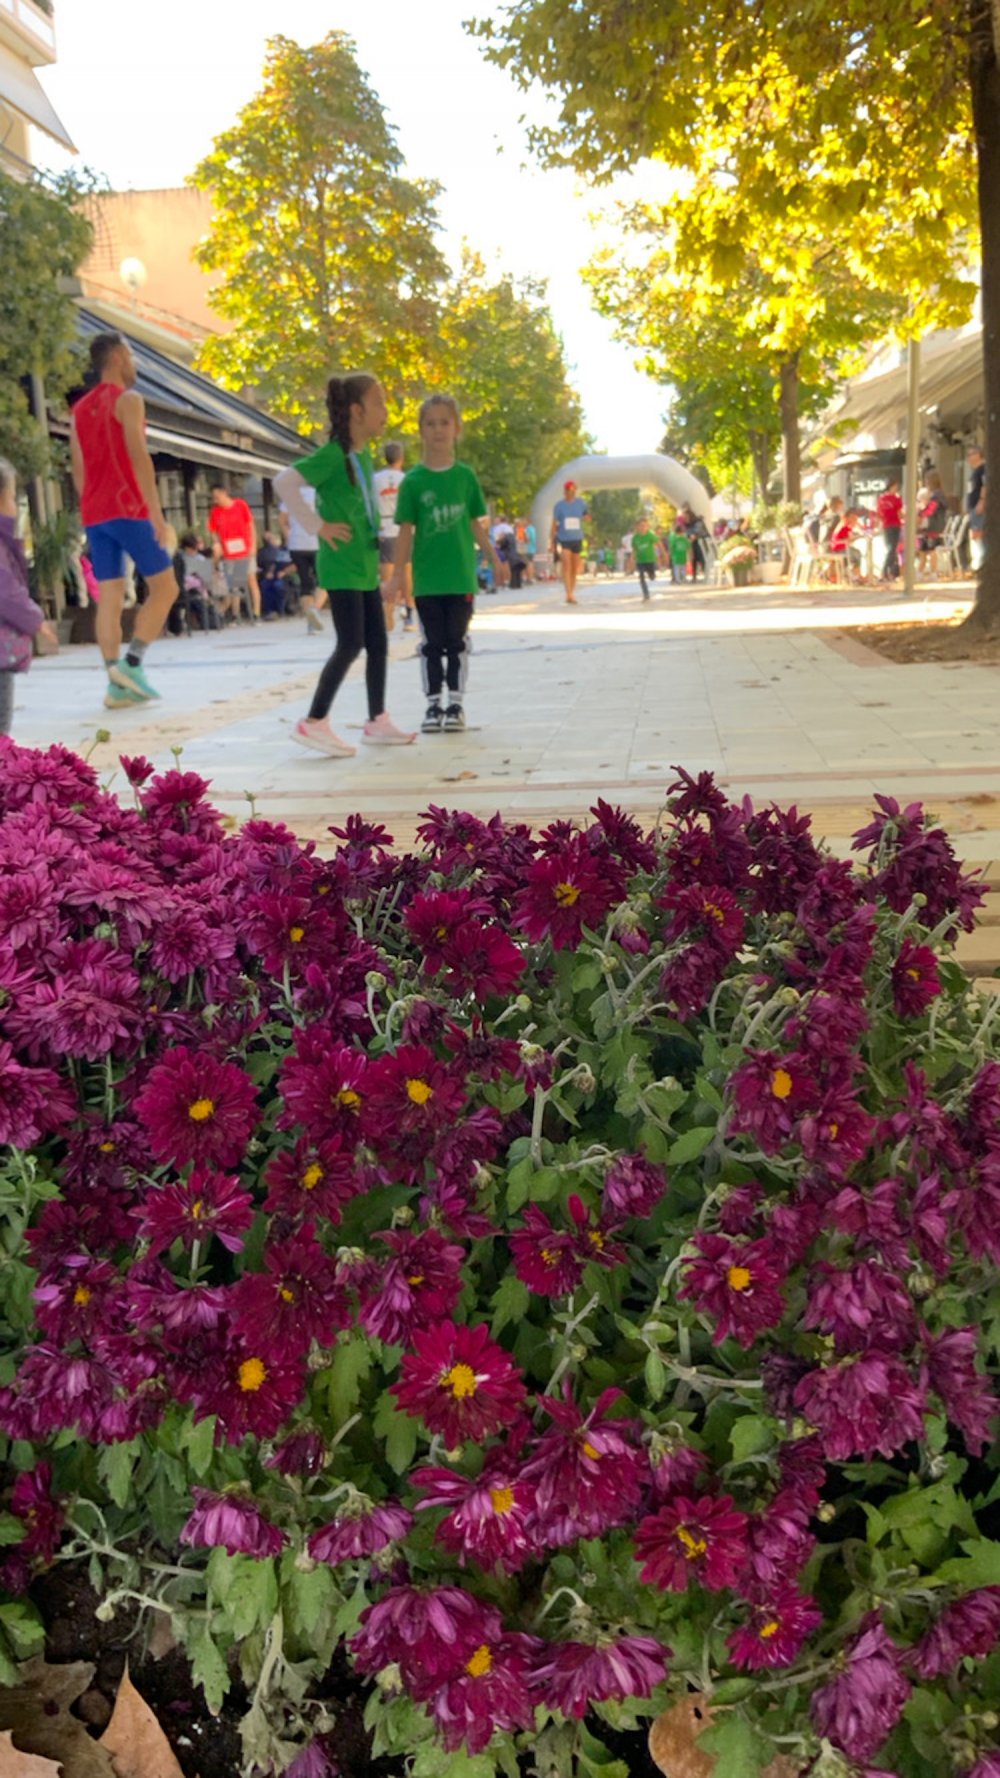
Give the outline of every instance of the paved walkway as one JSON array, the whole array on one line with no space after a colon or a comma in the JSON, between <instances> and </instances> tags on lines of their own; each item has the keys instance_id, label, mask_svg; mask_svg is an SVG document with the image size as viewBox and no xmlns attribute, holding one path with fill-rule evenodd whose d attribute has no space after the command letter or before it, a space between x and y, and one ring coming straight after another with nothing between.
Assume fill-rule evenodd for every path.
<instances>
[{"instance_id":1,"label":"paved walkway","mask_svg":"<svg viewBox=\"0 0 1000 1778\"><path fill-rule=\"evenodd\" d=\"M968 602L967 588L939 587L911 602L877 592L695 589L662 593L644 607L634 581L584 585L580 606L572 611L552 586L480 601L464 735L421 737L412 749L360 749L356 760L331 761L302 752L291 740L291 726L304 709L328 641L307 636L302 620L161 642L151 656L150 673L164 697L156 707L106 713L95 648L67 649L18 682L14 734L26 744L62 741L86 752L100 727L113 735L92 749L95 764L112 773L119 752L145 752L161 765L181 746L183 765L212 779L217 804L240 819L252 790L259 810L321 839L330 823L356 809L381 818L404 841L429 801L536 819L585 812L597 793L648 814L656 810L674 765L713 770L732 791L813 808L820 828L842 844L875 789L929 800L966 839L967 857L1000 856L1000 745L1000 667L950 664L895 666L840 634L841 625L943 616ZM423 709L414 639L396 630L391 648L390 707L398 722L416 727ZM362 674L355 668L337 703L337 727L358 741L364 713Z\"/></svg>"}]
</instances>

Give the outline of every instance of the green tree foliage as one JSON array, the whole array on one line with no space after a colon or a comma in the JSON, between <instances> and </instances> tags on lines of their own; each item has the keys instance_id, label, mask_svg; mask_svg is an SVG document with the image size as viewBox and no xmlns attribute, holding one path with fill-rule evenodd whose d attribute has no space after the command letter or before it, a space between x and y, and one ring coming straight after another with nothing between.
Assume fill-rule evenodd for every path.
<instances>
[{"instance_id":1,"label":"green tree foliage","mask_svg":"<svg viewBox=\"0 0 1000 1778\"><path fill-rule=\"evenodd\" d=\"M462 455L476 468L488 499L510 512L524 511L548 475L587 446L580 401L570 382L563 346L545 300L545 285L529 279L516 281L506 275L492 282L481 258L466 249L460 271L448 291L441 312L438 374L444 387L457 396L463 413Z\"/></svg>"},{"instance_id":2,"label":"green tree foliage","mask_svg":"<svg viewBox=\"0 0 1000 1778\"><path fill-rule=\"evenodd\" d=\"M26 377L31 371L41 375L50 398L58 399L79 379L81 362L77 351L75 309L63 282L73 276L91 248L91 226L77 208L82 188L74 179L18 181L0 172L0 454L8 458L23 477L40 473L47 467L49 446L46 430L32 416Z\"/></svg>"},{"instance_id":3,"label":"green tree foliage","mask_svg":"<svg viewBox=\"0 0 1000 1778\"><path fill-rule=\"evenodd\" d=\"M584 9L555 0L521 0L480 30L490 39L490 54L523 84L538 78L561 97L558 125L536 131L537 146L550 161L569 163L599 178L631 166L639 156L653 156L687 172L691 196L677 240L676 271L710 289L737 285L750 258L757 260L772 289L767 332L774 346L792 345L792 330L810 311L828 266L908 306L903 330L915 333L969 313L977 219L981 238L988 458L1000 459L1000 76L996 6L989 0L787 0L760 0L753 7L697 0L594 0ZM1000 500L987 500L987 567L979 584L982 611L1000 620Z\"/></svg>"},{"instance_id":4,"label":"green tree foliage","mask_svg":"<svg viewBox=\"0 0 1000 1778\"><path fill-rule=\"evenodd\" d=\"M229 389L252 386L268 408L301 426L321 426L324 382L335 369L370 368L382 377L397 411L403 410L427 377L429 348L435 334L438 296L448 269L435 241L437 186L403 177L401 153L376 95L358 64L351 38L336 30L309 49L279 35L269 41L262 87L191 175L191 183L214 194L213 226L197 257L203 268L223 273L212 304L229 330L204 342L198 366Z\"/></svg>"}]
</instances>

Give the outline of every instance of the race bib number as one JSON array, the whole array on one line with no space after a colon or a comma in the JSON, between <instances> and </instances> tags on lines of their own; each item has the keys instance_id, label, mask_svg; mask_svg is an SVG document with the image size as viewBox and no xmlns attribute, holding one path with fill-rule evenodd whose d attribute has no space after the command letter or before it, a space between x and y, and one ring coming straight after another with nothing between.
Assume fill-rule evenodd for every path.
<instances>
[{"instance_id":1,"label":"race bib number","mask_svg":"<svg viewBox=\"0 0 1000 1778\"><path fill-rule=\"evenodd\" d=\"M567 532L580 532L581 528L581 520L575 516L568 516L563 519L563 529Z\"/></svg>"},{"instance_id":2,"label":"race bib number","mask_svg":"<svg viewBox=\"0 0 1000 1778\"><path fill-rule=\"evenodd\" d=\"M249 553L246 540L234 538L228 538L224 544L224 554L230 558L239 558Z\"/></svg>"}]
</instances>

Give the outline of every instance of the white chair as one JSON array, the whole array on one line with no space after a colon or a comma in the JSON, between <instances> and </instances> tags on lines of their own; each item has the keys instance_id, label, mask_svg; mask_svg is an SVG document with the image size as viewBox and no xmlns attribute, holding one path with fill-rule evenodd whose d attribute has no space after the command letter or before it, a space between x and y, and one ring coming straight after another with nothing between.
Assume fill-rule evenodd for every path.
<instances>
[{"instance_id":1,"label":"white chair","mask_svg":"<svg viewBox=\"0 0 1000 1778\"><path fill-rule=\"evenodd\" d=\"M934 553L936 557L936 572L942 574L942 559L944 575L949 578L961 578L965 572L962 561L962 548L968 528L968 514L951 515L947 521L940 545Z\"/></svg>"}]
</instances>

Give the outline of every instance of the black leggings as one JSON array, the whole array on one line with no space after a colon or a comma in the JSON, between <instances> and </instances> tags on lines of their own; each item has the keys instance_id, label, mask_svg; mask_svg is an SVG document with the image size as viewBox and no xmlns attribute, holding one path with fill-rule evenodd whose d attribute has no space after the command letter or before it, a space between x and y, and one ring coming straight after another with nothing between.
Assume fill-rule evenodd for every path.
<instances>
[{"instance_id":1,"label":"black leggings","mask_svg":"<svg viewBox=\"0 0 1000 1778\"><path fill-rule=\"evenodd\" d=\"M327 590L337 641L336 649L323 667L309 711L311 720L326 718L347 671L364 648L366 652L366 678L369 718L373 719L384 712L387 664L387 638L382 598L378 587L368 590Z\"/></svg>"},{"instance_id":2,"label":"black leggings","mask_svg":"<svg viewBox=\"0 0 1000 1778\"><path fill-rule=\"evenodd\" d=\"M447 685L449 692L459 694L464 690L468 669L468 656L471 646L467 639L474 601L471 595L448 594L418 597L415 602L423 636L421 651L424 688L426 694L431 700L441 695L445 682L445 659L447 663Z\"/></svg>"},{"instance_id":3,"label":"black leggings","mask_svg":"<svg viewBox=\"0 0 1000 1778\"><path fill-rule=\"evenodd\" d=\"M648 597L648 583L655 580L655 562L638 562L637 567L637 572L641 587L643 598Z\"/></svg>"},{"instance_id":4,"label":"black leggings","mask_svg":"<svg viewBox=\"0 0 1000 1778\"><path fill-rule=\"evenodd\" d=\"M887 580L899 577L900 573L899 546L901 534L901 527L885 525L883 529L883 537L886 549L882 574L882 578Z\"/></svg>"}]
</instances>

